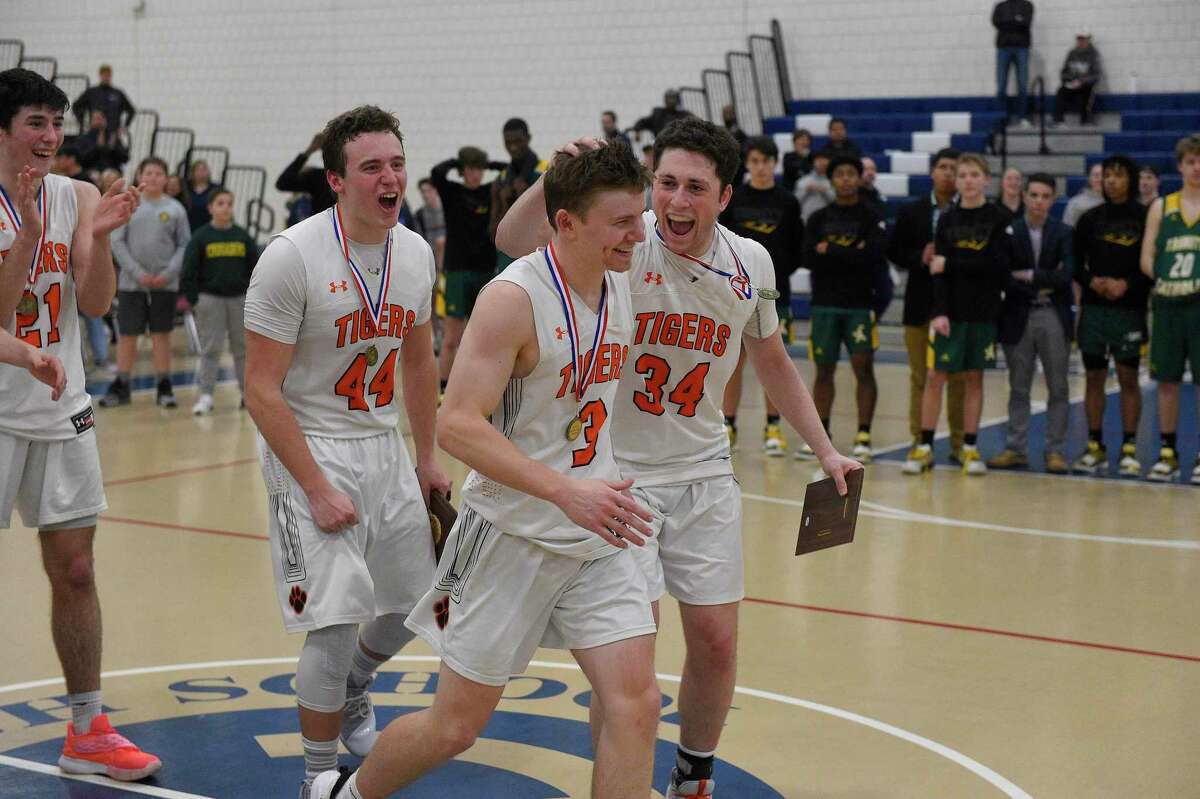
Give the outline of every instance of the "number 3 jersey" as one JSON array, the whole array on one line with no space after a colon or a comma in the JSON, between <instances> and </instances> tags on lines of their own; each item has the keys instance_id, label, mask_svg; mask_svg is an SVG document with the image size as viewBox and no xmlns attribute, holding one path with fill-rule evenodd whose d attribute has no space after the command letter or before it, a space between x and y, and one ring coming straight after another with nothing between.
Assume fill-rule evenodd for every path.
<instances>
[{"instance_id":1,"label":"number 3 jersey","mask_svg":"<svg viewBox=\"0 0 1200 799\"><path fill-rule=\"evenodd\" d=\"M360 438L394 430L399 422L397 366L400 348L411 329L430 320L435 266L432 250L420 236L398 224L391 232L391 244L363 245L348 241L349 252L374 300L379 302L378 336L335 231L333 208L296 224L272 238L253 271L245 305L245 329L294 347L293 359L282 386L283 395L304 434L332 438Z\"/></svg>"},{"instance_id":2,"label":"number 3 jersey","mask_svg":"<svg viewBox=\"0 0 1200 799\"><path fill-rule=\"evenodd\" d=\"M8 365L0 366L0 430L28 439L47 440L69 439L91 428L93 423L90 398L86 392L74 278L71 266L71 248L78 218L76 194L72 179L52 174L43 178L41 199L45 209L42 243L31 283L27 285L16 312L14 333L16 337L61 361L67 377L66 390L56 403L50 399L51 389L33 378L26 370ZM0 255L4 260L3 269L29 269L31 264L9 263L8 254L16 235L15 220L6 208L0 212Z\"/></svg>"},{"instance_id":3,"label":"number 3 jersey","mask_svg":"<svg viewBox=\"0 0 1200 799\"><path fill-rule=\"evenodd\" d=\"M739 359L742 334L759 339L776 334L779 323L774 300L759 297L759 288L773 294L775 275L770 255L760 244L717 225L712 246L701 260L672 253L658 237L653 211L645 213L646 239L636 245L629 279L634 315L633 339L613 415L613 442L622 477L635 479L638 486L672 485L733 473L721 406L724 389Z\"/></svg>"},{"instance_id":4,"label":"number 3 jersey","mask_svg":"<svg viewBox=\"0 0 1200 799\"><path fill-rule=\"evenodd\" d=\"M610 420L629 347L631 314L627 275L607 272L607 326L597 352L595 378L589 383L581 401L574 394L571 370L572 344L567 318L544 249L512 262L495 280L513 283L525 290L532 306L539 353L538 363L529 375L509 381L501 401L492 414L491 423L526 456L574 479L620 480L610 437ZM556 505L515 490L472 470L463 484L463 501L502 532L526 538L555 553L581 559L593 559L619 551L598 536L576 525ZM599 318L573 291L570 298L577 320L580 375L590 373L591 351ZM578 415L581 425L574 440L567 439L567 428Z\"/></svg>"}]
</instances>

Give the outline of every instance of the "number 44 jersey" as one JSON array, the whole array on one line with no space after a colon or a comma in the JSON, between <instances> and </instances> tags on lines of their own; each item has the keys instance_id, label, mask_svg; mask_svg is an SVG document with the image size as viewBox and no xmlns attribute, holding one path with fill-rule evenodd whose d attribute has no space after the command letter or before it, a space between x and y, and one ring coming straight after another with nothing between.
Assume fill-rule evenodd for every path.
<instances>
[{"instance_id":1,"label":"number 44 jersey","mask_svg":"<svg viewBox=\"0 0 1200 799\"><path fill-rule=\"evenodd\" d=\"M0 212L0 255L4 260L3 269L29 269L32 277L17 307L14 333L16 337L61 361L67 376L65 392L56 403L50 399L51 389L36 380L24 369L0 365L0 430L28 439L59 440L73 438L92 426L90 399L86 392L74 279L71 264L71 248L78 218L76 193L71 178L48 174L42 182L39 208L45 220L40 247L33 264L10 263L8 255L17 231L16 210L6 202Z\"/></svg>"},{"instance_id":2,"label":"number 44 jersey","mask_svg":"<svg viewBox=\"0 0 1200 799\"><path fill-rule=\"evenodd\" d=\"M642 487L678 484L732 473L729 447L723 426L722 402L724 389L739 360L742 335L758 339L778 334L773 264L765 248L718 225L708 252L700 259L670 251L658 234L653 211L645 214L647 238L636 246L630 278L634 320L630 353L623 372L613 416L613 446L622 475Z\"/></svg>"},{"instance_id":3,"label":"number 44 jersey","mask_svg":"<svg viewBox=\"0 0 1200 799\"><path fill-rule=\"evenodd\" d=\"M391 230L388 243L360 244L347 239L344 249L335 207L302 221L272 238L252 273L245 309L246 329L295 348L292 361L283 384L283 395L304 434L334 438L360 438L394 430L399 422L399 386L397 375L400 348L411 329L430 320L435 264L431 249L420 236L398 224Z\"/></svg>"}]
</instances>

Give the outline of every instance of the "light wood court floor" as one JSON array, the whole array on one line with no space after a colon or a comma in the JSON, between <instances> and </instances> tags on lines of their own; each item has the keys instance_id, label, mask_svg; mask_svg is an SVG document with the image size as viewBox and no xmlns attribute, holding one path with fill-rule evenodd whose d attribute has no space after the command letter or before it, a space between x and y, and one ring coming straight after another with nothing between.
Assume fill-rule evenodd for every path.
<instances>
[{"instance_id":1,"label":"light wood court floor","mask_svg":"<svg viewBox=\"0 0 1200 799\"><path fill-rule=\"evenodd\" d=\"M747 383L736 467L744 494L747 599L742 609L739 689L720 751L720 799L836 797L1200 797L1195 735L1200 708L1200 627L1195 587L1200 584L1200 490L1006 472L972 480L947 469L919 478L903 477L895 462L869 467L863 515L853 545L797 558L792 557L802 497L813 466L788 459L766 460L758 450L762 397L751 378ZM97 557L105 624L105 698L115 725L167 764L156 781L126 789L54 777L66 712L48 628L48 597L34 533L18 525L0 535L0 797L294 797L302 766L290 679L301 639L284 635L271 585L265 497L255 460L255 430L231 386L221 387L212 417L191 417L192 390L180 389L180 409L162 412L142 393L131 407L97 412L109 507L100 524ZM401 794L406 797L528 797L587 796L586 683L562 653L542 651L527 678L512 682L491 728L466 757ZM373 688L381 719L430 703L435 667L425 646L412 644ZM667 601L657 657L664 697L656 786L661 792L678 730L675 702L683 653L675 606ZM906 445L907 373L902 365L881 365L877 448ZM849 369L841 369L835 426L837 443L847 447L854 430ZM986 418L1003 416L1003 375L989 375Z\"/></svg>"}]
</instances>

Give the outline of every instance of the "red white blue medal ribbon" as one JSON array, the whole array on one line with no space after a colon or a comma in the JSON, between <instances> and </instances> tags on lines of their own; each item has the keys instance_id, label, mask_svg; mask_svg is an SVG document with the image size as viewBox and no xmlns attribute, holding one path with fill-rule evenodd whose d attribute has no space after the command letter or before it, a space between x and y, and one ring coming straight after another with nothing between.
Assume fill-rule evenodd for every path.
<instances>
[{"instance_id":1,"label":"red white blue medal ribbon","mask_svg":"<svg viewBox=\"0 0 1200 799\"><path fill-rule=\"evenodd\" d=\"M29 269L29 284L35 282L37 266L45 245L48 227L48 202L44 181L39 188L37 204L42 223L41 235ZM0 206L9 220L14 230L14 236L21 228L22 222L14 204L4 189L0 185Z\"/></svg>"},{"instance_id":2,"label":"red white blue medal ribbon","mask_svg":"<svg viewBox=\"0 0 1200 799\"><path fill-rule=\"evenodd\" d=\"M696 264L709 271L728 279L735 294L745 299L750 299L753 292L749 275L733 247L718 229L717 234L727 245L735 263L736 273L731 273L718 269L702 260L686 253L674 251L667 244L656 221L655 228L655 234L660 244L671 253Z\"/></svg>"},{"instance_id":3,"label":"red white blue medal ribbon","mask_svg":"<svg viewBox=\"0 0 1200 799\"><path fill-rule=\"evenodd\" d=\"M335 204L331 210L335 238L349 267L353 279L364 307L367 311L372 327L372 332L377 336L380 326L380 321L384 299L387 295L390 281L392 232L390 229L386 241L379 294L372 300L369 287L360 270L351 257L349 247L349 241L344 232L339 207Z\"/></svg>"},{"instance_id":4,"label":"red white blue medal ribbon","mask_svg":"<svg viewBox=\"0 0 1200 799\"><path fill-rule=\"evenodd\" d=\"M569 288L551 243L543 252L554 285L567 322L566 326L572 349L572 360L571 364L573 389L577 402L581 402L588 388L595 378L598 369L597 356L598 348L603 342L608 320L607 295L607 274L601 291L593 342L590 352L585 356L586 374L579 375L578 327Z\"/></svg>"}]
</instances>

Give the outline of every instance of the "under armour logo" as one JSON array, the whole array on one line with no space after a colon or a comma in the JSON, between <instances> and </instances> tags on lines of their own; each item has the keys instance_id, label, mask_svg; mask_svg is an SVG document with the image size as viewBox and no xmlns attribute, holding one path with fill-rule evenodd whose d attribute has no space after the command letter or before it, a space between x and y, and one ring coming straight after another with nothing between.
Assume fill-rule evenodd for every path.
<instances>
[{"instance_id":1,"label":"under armour logo","mask_svg":"<svg viewBox=\"0 0 1200 799\"><path fill-rule=\"evenodd\" d=\"M658 273L648 272L643 279L646 284L663 285L663 275Z\"/></svg>"},{"instance_id":2,"label":"under armour logo","mask_svg":"<svg viewBox=\"0 0 1200 799\"><path fill-rule=\"evenodd\" d=\"M344 292L348 290L348 283L345 279L339 282L330 281L329 288L330 293L335 293L340 290Z\"/></svg>"},{"instance_id":3,"label":"under armour logo","mask_svg":"<svg viewBox=\"0 0 1200 799\"><path fill-rule=\"evenodd\" d=\"M555 330L556 337L558 340L562 340L567 332L559 325Z\"/></svg>"}]
</instances>

